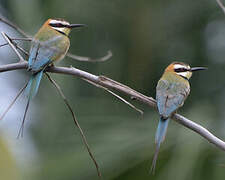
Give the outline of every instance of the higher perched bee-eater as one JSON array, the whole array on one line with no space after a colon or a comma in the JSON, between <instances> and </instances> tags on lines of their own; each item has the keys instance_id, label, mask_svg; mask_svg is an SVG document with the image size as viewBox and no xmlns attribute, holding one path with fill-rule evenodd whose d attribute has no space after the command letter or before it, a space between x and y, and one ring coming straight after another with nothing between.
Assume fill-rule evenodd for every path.
<instances>
[{"instance_id":1,"label":"higher perched bee-eater","mask_svg":"<svg viewBox=\"0 0 225 180\"><path fill-rule=\"evenodd\" d=\"M156 96L157 106L160 117L160 118L155 138L156 148L155 153L153 159L151 171L154 173L156 162L160 147L161 142L162 143L165 138L166 133L168 125L170 118L177 109L182 106L185 100L186 99L190 92L190 87L189 80L193 74L191 72L208 69L204 67L194 67L192 68L188 65L184 63L180 62L173 62L166 68L161 78L158 82L156 89Z\"/></svg>"},{"instance_id":2,"label":"higher perched bee-eater","mask_svg":"<svg viewBox=\"0 0 225 180\"><path fill-rule=\"evenodd\" d=\"M68 36L72 28L80 27L86 25L80 24L72 24L62 19L48 19L33 38L30 50L28 62L28 71L33 72L27 86L25 92L27 96L28 100L24 115L23 122L21 128L22 131L24 122L29 105L30 100L35 96L38 90L45 68L50 65L54 62L63 59L66 54L68 50L70 45L70 41Z\"/></svg>"}]
</instances>

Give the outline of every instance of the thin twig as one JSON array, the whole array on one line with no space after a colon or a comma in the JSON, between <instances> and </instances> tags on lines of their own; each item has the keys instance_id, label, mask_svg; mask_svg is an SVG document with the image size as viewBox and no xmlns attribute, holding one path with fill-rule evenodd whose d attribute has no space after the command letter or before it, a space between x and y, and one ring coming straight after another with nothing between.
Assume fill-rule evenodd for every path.
<instances>
[{"instance_id":1,"label":"thin twig","mask_svg":"<svg viewBox=\"0 0 225 180\"><path fill-rule=\"evenodd\" d=\"M27 103L25 109L23 118L21 126L18 133L17 138L18 140L21 136L22 139L24 130L25 121L29 106L30 102L30 97L27 101Z\"/></svg>"},{"instance_id":2,"label":"thin twig","mask_svg":"<svg viewBox=\"0 0 225 180\"><path fill-rule=\"evenodd\" d=\"M29 55L30 54L16 43L14 41L13 43L17 49L19 49L22 53L28 57Z\"/></svg>"},{"instance_id":3,"label":"thin twig","mask_svg":"<svg viewBox=\"0 0 225 180\"><path fill-rule=\"evenodd\" d=\"M13 41L32 41L32 38L12 38L8 36L8 38L12 41L10 42L16 43ZM5 46L10 44L8 43L3 43L5 44L1 44L0 47Z\"/></svg>"},{"instance_id":4,"label":"thin twig","mask_svg":"<svg viewBox=\"0 0 225 180\"><path fill-rule=\"evenodd\" d=\"M2 47L8 45L10 43L3 43L5 44L1 44L0 47Z\"/></svg>"},{"instance_id":5,"label":"thin twig","mask_svg":"<svg viewBox=\"0 0 225 180\"><path fill-rule=\"evenodd\" d=\"M28 83L26 83L20 90L16 96L13 100L9 105L0 118L0 121L4 118L7 113L11 108L22 93L27 86Z\"/></svg>"},{"instance_id":6,"label":"thin twig","mask_svg":"<svg viewBox=\"0 0 225 180\"><path fill-rule=\"evenodd\" d=\"M66 105L71 113L75 124L79 130L80 133L83 141L90 156L94 163L96 167L97 172L99 177L101 177L101 173L97 162L94 157L94 156L91 151L87 141L86 136L85 136L83 131L79 124L79 122L78 122L76 117L68 101L65 96L60 87L56 82L56 81L52 79L48 73L45 73L50 81L55 87L60 95L63 99Z\"/></svg>"},{"instance_id":7,"label":"thin twig","mask_svg":"<svg viewBox=\"0 0 225 180\"><path fill-rule=\"evenodd\" d=\"M74 68L75 67L59 67L53 66L48 68L45 70L49 72L56 73L70 75L81 78L82 79L86 79L109 89L115 90L135 99L141 103L144 104L148 105L148 106L156 109L156 101L151 97L146 96L134 90L129 87L104 76L97 76L82 70ZM172 119L176 121L186 127L194 131L216 146L220 149L224 151L225 151L225 142L220 139L214 135L205 128L198 124L178 114L175 114ZM26 69L27 67L27 62L22 62L24 63L15 63L11 64L3 65L0 66L0 72L13 71L11 70Z\"/></svg>"},{"instance_id":8,"label":"thin twig","mask_svg":"<svg viewBox=\"0 0 225 180\"><path fill-rule=\"evenodd\" d=\"M13 41L18 41L18 39L22 40L22 38L14 39L16 38L10 38L8 35L8 37L14 45L17 44ZM0 47L2 47L10 44L7 42L8 43L0 44ZM24 38L23 37L23 39L24 39ZM27 38L26 37L26 39L27 39ZM30 40L29 39L29 41L30 41Z\"/></svg>"},{"instance_id":9,"label":"thin twig","mask_svg":"<svg viewBox=\"0 0 225 180\"><path fill-rule=\"evenodd\" d=\"M16 48L8 36L3 32L1 32L1 33L4 38L9 44L14 51L16 53L20 60L20 62L24 62L25 60L24 59L17 50Z\"/></svg>"},{"instance_id":10,"label":"thin twig","mask_svg":"<svg viewBox=\"0 0 225 180\"><path fill-rule=\"evenodd\" d=\"M80 56L69 53L68 52L66 56L73 59L78 61L89 62L102 62L107 60L112 57L112 53L113 52L109 51L108 50L107 55L104 56L99 58L93 59L89 57Z\"/></svg>"},{"instance_id":11,"label":"thin twig","mask_svg":"<svg viewBox=\"0 0 225 180\"><path fill-rule=\"evenodd\" d=\"M13 38L10 38L8 35L8 37L14 46L22 52L27 56L29 56L29 53L21 47L15 42L13 41L18 39ZM0 48L4 46L9 45L8 41L7 43L2 44L1 43ZM23 38L17 38L20 39L25 39Z\"/></svg>"},{"instance_id":12,"label":"thin twig","mask_svg":"<svg viewBox=\"0 0 225 180\"><path fill-rule=\"evenodd\" d=\"M10 38L11 40L16 41L32 41L32 38Z\"/></svg>"},{"instance_id":13,"label":"thin twig","mask_svg":"<svg viewBox=\"0 0 225 180\"><path fill-rule=\"evenodd\" d=\"M216 0L218 4L225 14L225 8L222 2L220 1L222 0Z\"/></svg>"},{"instance_id":14,"label":"thin twig","mask_svg":"<svg viewBox=\"0 0 225 180\"><path fill-rule=\"evenodd\" d=\"M20 28L16 25L8 20L4 19L6 18L0 17L0 21L1 21L6 24L8 25L20 33L24 36L27 37L31 37L26 33Z\"/></svg>"},{"instance_id":15,"label":"thin twig","mask_svg":"<svg viewBox=\"0 0 225 180\"><path fill-rule=\"evenodd\" d=\"M144 112L138 108L136 107L132 104L117 94L107 88L104 87L100 85L88 80L83 78L83 80L84 80L93 85L99 88L101 88L108 92L117 98L121 101L123 102L135 110L141 114L142 117L144 113Z\"/></svg>"}]
</instances>

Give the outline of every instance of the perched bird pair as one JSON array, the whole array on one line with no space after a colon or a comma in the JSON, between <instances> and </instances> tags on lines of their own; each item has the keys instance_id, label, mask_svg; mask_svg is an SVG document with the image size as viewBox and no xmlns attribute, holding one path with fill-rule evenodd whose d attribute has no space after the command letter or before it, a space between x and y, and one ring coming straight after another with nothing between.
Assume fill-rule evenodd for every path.
<instances>
[{"instance_id":1,"label":"perched bird pair","mask_svg":"<svg viewBox=\"0 0 225 180\"><path fill-rule=\"evenodd\" d=\"M63 59L69 49L70 43L68 36L72 28L80 27L86 25L80 24L71 24L64 20L60 19L48 19L33 38L31 47L30 51L30 55L28 61L28 70L32 72L31 77L26 88L26 94L28 99L27 104L24 115L22 125L22 129L25 120L30 101L37 93L45 68L50 65L54 62ZM182 106L186 98L190 92L189 80L193 73L191 72L208 69L203 67L196 67L192 68L188 65L180 62L174 62L167 67L163 75L159 81L156 90L156 95L157 105L160 117L155 139L156 145L156 149L152 165L152 171L154 172L155 167L157 158L159 151L160 146L164 139L170 118L177 109Z\"/></svg>"},{"instance_id":2,"label":"perched bird pair","mask_svg":"<svg viewBox=\"0 0 225 180\"><path fill-rule=\"evenodd\" d=\"M188 65L184 63L180 62L175 62L171 64L170 64L165 70L162 76L158 82L156 89L156 96L157 106L160 117L159 123L157 129L155 137L156 148L155 153L153 159L151 171L154 173L156 162L160 147L161 143L164 141L169 121L171 116L175 113L177 109L183 105L185 100L189 94L190 92L190 87L189 80L191 77L193 72L196 71L205 70L208 68L202 67L194 67L192 68Z\"/></svg>"}]
</instances>

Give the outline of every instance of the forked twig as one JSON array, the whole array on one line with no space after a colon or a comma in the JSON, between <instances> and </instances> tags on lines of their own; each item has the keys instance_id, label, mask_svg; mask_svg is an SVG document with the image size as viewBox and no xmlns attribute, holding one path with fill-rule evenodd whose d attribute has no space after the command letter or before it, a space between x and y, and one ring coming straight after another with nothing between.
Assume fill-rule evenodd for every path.
<instances>
[{"instance_id":1,"label":"forked twig","mask_svg":"<svg viewBox=\"0 0 225 180\"><path fill-rule=\"evenodd\" d=\"M101 88L108 92L117 98L121 101L123 102L135 110L141 114L142 117L144 113L144 112L138 108L136 107L132 104L117 94L107 88L93 82L87 79L82 78L82 79L95 86L99 88Z\"/></svg>"},{"instance_id":2,"label":"forked twig","mask_svg":"<svg viewBox=\"0 0 225 180\"><path fill-rule=\"evenodd\" d=\"M24 59L17 50L16 48L8 36L3 32L1 32L1 33L4 38L9 44L14 51L16 53L20 60L20 62L24 62L25 60Z\"/></svg>"},{"instance_id":3,"label":"forked twig","mask_svg":"<svg viewBox=\"0 0 225 180\"><path fill-rule=\"evenodd\" d=\"M4 112L0 118L0 121L4 118L7 113L11 108L22 93L27 86L28 83L26 83L25 86L22 87L16 96L7 108Z\"/></svg>"},{"instance_id":4,"label":"forked twig","mask_svg":"<svg viewBox=\"0 0 225 180\"><path fill-rule=\"evenodd\" d=\"M12 38L7 35L7 37L12 41L10 42L16 43L13 41L32 41L32 38ZM5 44L1 44L0 47L5 46L10 44L8 43L3 43Z\"/></svg>"},{"instance_id":5,"label":"forked twig","mask_svg":"<svg viewBox=\"0 0 225 180\"><path fill-rule=\"evenodd\" d=\"M80 133L83 141L90 156L94 163L99 177L101 177L101 173L97 162L94 157L94 156L91 151L87 141L86 136L85 136L83 131L79 124L79 122L78 122L76 117L70 105L65 96L60 87L56 82L56 81L52 79L48 73L45 73L50 81L55 87L58 92L62 98L64 102L68 108L71 113L75 124L79 130Z\"/></svg>"},{"instance_id":6,"label":"forked twig","mask_svg":"<svg viewBox=\"0 0 225 180\"><path fill-rule=\"evenodd\" d=\"M24 49L18 45L15 41L23 40L24 41L29 41L32 39L28 38L10 38L7 34L7 36L14 46L22 52L27 56L29 56L29 53ZM8 45L9 45L8 41L7 43L1 44L0 47L2 47Z\"/></svg>"},{"instance_id":7,"label":"forked twig","mask_svg":"<svg viewBox=\"0 0 225 180\"><path fill-rule=\"evenodd\" d=\"M13 41L30 41L33 39L29 38L10 38L11 42L16 43ZM8 43L3 43L5 44L1 44L0 47L5 46L10 44ZM9 36L8 35L8 37L9 37Z\"/></svg>"},{"instance_id":8,"label":"forked twig","mask_svg":"<svg viewBox=\"0 0 225 180\"><path fill-rule=\"evenodd\" d=\"M17 49L19 49L22 53L28 57L29 55L30 54L16 43L14 41L13 43Z\"/></svg>"}]
</instances>

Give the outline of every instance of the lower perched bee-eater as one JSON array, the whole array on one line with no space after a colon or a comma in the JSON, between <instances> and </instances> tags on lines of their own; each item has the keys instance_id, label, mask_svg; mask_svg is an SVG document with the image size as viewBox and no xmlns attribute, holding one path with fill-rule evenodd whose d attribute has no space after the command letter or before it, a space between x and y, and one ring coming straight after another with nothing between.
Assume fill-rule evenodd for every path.
<instances>
[{"instance_id":1,"label":"lower perched bee-eater","mask_svg":"<svg viewBox=\"0 0 225 180\"><path fill-rule=\"evenodd\" d=\"M189 80L193 74L191 72L208 69L204 67L194 67L192 68L188 65L184 63L180 62L173 62L166 68L161 78L158 82L156 89L156 96L157 106L160 117L159 123L157 129L155 138L156 148L155 153L153 159L151 171L154 173L155 168L158 154L160 148L160 144L164 141L168 125L170 118L177 109L183 105L185 100L189 94L190 92L190 87Z\"/></svg>"},{"instance_id":2,"label":"lower perched bee-eater","mask_svg":"<svg viewBox=\"0 0 225 180\"><path fill-rule=\"evenodd\" d=\"M27 96L28 100L23 119L23 122L20 130L23 130L23 127L30 100L35 96L38 90L45 68L50 65L54 62L63 59L66 54L68 50L70 45L70 41L68 36L72 28L80 27L86 25L80 24L72 24L62 19L48 19L33 38L30 50L28 62L28 71L31 71L32 74L27 86L25 92Z\"/></svg>"}]
</instances>

